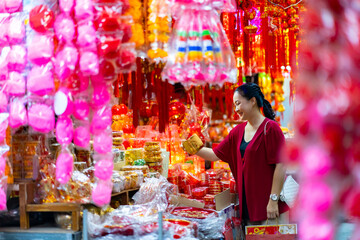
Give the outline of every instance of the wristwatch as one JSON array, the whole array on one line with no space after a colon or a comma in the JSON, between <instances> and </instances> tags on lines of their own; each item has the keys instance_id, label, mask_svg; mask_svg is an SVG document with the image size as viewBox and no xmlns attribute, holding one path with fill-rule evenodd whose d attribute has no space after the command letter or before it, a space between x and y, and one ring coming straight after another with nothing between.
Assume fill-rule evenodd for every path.
<instances>
[{"instance_id":1,"label":"wristwatch","mask_svg":"<svg viewBox=\"0 0 360 240\"><path fill-rule=\"evenodd\" d=\"M270 194L270 199L274 201L278 201L279 200L279 196L276 194Z\"/></svg>"}]
</instances>

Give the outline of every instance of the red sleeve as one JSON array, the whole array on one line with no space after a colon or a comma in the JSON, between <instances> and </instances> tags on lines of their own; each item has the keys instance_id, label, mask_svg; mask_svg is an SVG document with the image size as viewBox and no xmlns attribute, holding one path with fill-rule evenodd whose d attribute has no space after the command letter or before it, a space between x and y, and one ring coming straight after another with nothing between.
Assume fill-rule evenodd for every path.
<instances>
[{"instance_id":1,"label":"red sleeve","mask_svg":"<svg viewBox=\"0 0 360 240\"><path fill-rule=\"evenodd\" d=\"M267 156L267 160L268 164L276 164L281 162L281 151L285 144L285 138L283 133L281 129L276 122L272 121L269 121L266 132L265 137L265 144Z\"/></svg>"},{"instance_id":2,"label":"red sleeve","mask_svg":"<svg viewBox=\"0 0 360 240\"><path fill-rule=\"evenodd\" d=\"M228 135L229 136L226 136L224 140L220 142L220 144L213 149L214 152L217 157L221 160L228 163L231 161L232 157L232 151L233 137L235 128L233 128Z\"/></svg>"}]
</instances>

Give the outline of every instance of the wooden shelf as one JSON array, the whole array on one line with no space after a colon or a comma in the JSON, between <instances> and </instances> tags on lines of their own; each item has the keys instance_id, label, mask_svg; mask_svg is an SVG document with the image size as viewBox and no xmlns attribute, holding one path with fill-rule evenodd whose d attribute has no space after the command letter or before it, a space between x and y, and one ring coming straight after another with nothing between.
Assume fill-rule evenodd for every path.
<instances>
[{"instance_id":1,"label":"wooden shelf","mask_svg":"<svg viewBox=\"0 0 360 240\"><path fill-rule=\"evenodd\" d=\"M132 189L124 190L118 193L114 193L110 196L114 197L124 194L129 193L127 192L137 191L140 189L138 188L134 188L136 189Z\"/></svg>"}]
</instances>

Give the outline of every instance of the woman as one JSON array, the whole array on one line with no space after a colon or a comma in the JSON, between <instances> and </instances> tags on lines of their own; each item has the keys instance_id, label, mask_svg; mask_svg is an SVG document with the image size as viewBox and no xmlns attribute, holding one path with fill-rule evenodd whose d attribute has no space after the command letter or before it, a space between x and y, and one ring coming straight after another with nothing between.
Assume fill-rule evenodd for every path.
<instances>
[{"instance_id":1,"label":"woman","mask_svg":"<svg viewBox=\"0 0 360 240\"><path fill-rule=\"evenodd\" d=\"M279 201L279 196L284 182L285 174L285 170L279 159L280 151L285 142L284 136L278 124L274 121L275 115L271 107L270 103L266 100L258 85L251 83L246 83L236 89L233 96L233 101L235 106L235 110L244 122L236 126L229 134L215 149L207 148L203 148L198 151L197 155L207 160L216 161L220 159L228 163L235 178L239 195L240 215L246 225L263 224L268 219L273 219L277 218L288 209L287 205L283 202ZM260 112L263 111L264 115Z\"/></svg>"}]
</instances>

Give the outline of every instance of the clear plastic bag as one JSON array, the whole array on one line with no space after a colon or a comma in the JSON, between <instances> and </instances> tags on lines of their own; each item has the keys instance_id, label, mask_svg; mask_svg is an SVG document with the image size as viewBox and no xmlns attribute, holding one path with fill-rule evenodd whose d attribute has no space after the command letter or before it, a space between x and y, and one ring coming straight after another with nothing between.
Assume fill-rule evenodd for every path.
<instances>
[{"instance_id":1,"label":"clear plastic bag","mask_svg":"<svg viewBox=\"0 0 360 240\"><path fill-rule=\"evenodd\" d=\"M65 45L63 48L58 51L55 57L55 61L54 65L55 69L55 72L61 81L65 80L68 77L74 72L78 63L79 57L79 53L75 46L71 45Z\"/></svg>"},{"instance_id":2,"label":"clear plastic bag","mask_svg":"<svg viewBox=\"0 0 360 240\"><path fill-rule=\"evenodd\" d=\"M54 129L55 125L55 114L53 108L53 97L49 97L51 96L41 98L37 96L30 96L28 102L28 123L32 128L35 131L42 133L48 133L52 131Z\"/></svg>"},{"instance_id":3,"label":"clear plastic bag","mask_svg":"<svg viewBox=\"0 0 360 240\"><path fill-rule=\"evenodd\" d=\"M52 72L53 68L52 64L50 63L49 63L45 65L39 65L41 66L35 65L33 66L28 75L27 82L27 88L30 93L33 93L38 95L41 96L47 95L52 93L55 88L54 80Z\"/></svg>"},{"instance_id":4,"label":"clear plastic bag","mask_svg":"<svg viewBox=\"0 0 360 240\"><path fill-rule=\"evenodd\" d=\"M57 157L56 164L56 180L61 184L66 184L70 179L72 175L73 171L74 156L68 147L63 147Z\"/></svg>"},{"instance_id":5,"label":"clear plastic bag","mask_svg":"<svg viewBox=\"0 0 360 240\"><path fill-rule=\"evenodd\" d=\"M10 96L22 96L25 94L26 90L25 85L26 85L26 81L24 75L18 72L17 72L14 71L9 73L9 77L6 83L5 92Z\"/></svg>"},{"instance_id":6,"label":"clear plastic bag","mask_svg":"<svg viewBox=\"0 0 360 240\"><path fill-rule=\"evenodd\" d=\"M111 178L114 166L113 161L113 157L112 153L103 154L99 154L95 153L93 157L95 164L95 168L94 173L97 178L104 181L111 180Z\"/></svg>"},{"instance_id":7,"label":"clear plastic bag","mask_svg":"<svg viewBox=\"0 0 360 240\"><path fill-rule=\"evenodd\" d=\"M104 106L104 107L94 110L91 123L91 129L90 127L91 133L96 134L100 133L106 129L110 126L111 126L112 116L111 112L111 108L107 106Z\"/></svg>"},{"instance_id":8,"label":"clear plastic bag","mask_svg":"<svg viewBox=\"0 0 360 240\"><path fill-rule=\"evenodd\" d=\"M24 98L15 98L11 100L9 106L9 126L14 129L15 129L21 126L27 125L28 121L28 116L26 108L25 109L26 99Z\"/></svg>"},{"instance_id":9,"label":"clear plastic bag","mask_svg":"<svg viewBox=\"0 0 360 240\"><path fill-rule=\"evenodd\" d=\"M54 45L53 38L51 34L42 34L44 35L36 34L32 34L27 38L28 46L28 58L33 64L42 65L46 64L50 61L53 56L54 49Z\"/></svg>"},{"instance_id":10,"label":"clear plastic bag","mask_svg":"<svg viewBox=\"0 0 360 240\"><path fill-rule=\"evenodd\" d=\"M73 127L73 123L70 117L66 116L60 116L57 121L56 126L56 140L62 145L70 145L73 139L73 131L74 131Z\"/></svg>"},{"instance_id":11,"label":"clear plastic bag","mask_svg":"<svg viewBox=\"0 0 360 240\"><path fill-rule=\"evenodd\" d=\"M62 14L57 16L54 24L54 28L55 34L60 43L67 43L69 44L74 40L75 36L75 29L76 27L74 22L71 17L64 14Z\"/></svg>"},{"instance_id":12,"label":"clear plastic bag","mask_svg":"<svg viewBox=\"0 0 360 240\"><path fill-rule=\"evenodd\" d=\"M11 49L7 58L8 62L8 68L10 71L14 71L21 72L24 70L27 65L27 50L24 45L14 45L10 47L12 48Z\"/></svg>"}]
</instances>

